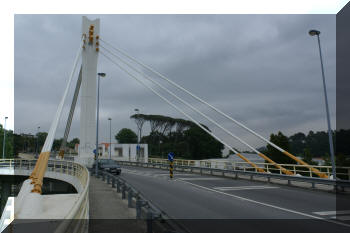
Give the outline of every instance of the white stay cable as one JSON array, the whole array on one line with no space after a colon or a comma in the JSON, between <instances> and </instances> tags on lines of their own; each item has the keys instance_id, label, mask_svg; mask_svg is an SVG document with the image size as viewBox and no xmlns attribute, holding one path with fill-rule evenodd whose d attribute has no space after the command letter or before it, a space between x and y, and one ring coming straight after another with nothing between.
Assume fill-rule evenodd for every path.
<instances>
[{"instance_id":1,"label":"white stay cable","mask_svg":"<svg viewBox=\"0 0 350 233\"><path fill-rule=\"evenodd\" d=\"M70 88L73 77L77 66L78 61L81 55L81 52L83 44L84 37L83 37L79 46L79 48L75 57L72 70L69 79L65 90L60 102L52 123L43 147L41 152L50 152L53 142L56 131L61 115L66 97L68 93L69 88Z\"/></svg>"},{"instance_id":2,"label":"white stay cable","mask_svg":"<svg viewBox=\"0 0 350 233\"><path fill-rule=\"evenodd\" d=\"M122 54L131 60L135 62L143 67L148 70L154 73L164 80L181 90L188 94L195 99L208 106L216 112L222 115L226 118L230 120L242 128L253 134L264 141L294 160L300 164L304 165L310 169L316 174L321 177L324 178L328 177L327 175L321 172L317 169L311 166L302 160L293 155L287 151L281 148L267 139L262 136L244 125L231 117L224 113L218 109L187 90L186 89L167 78L163 75L156 71L152 68L146 65L124 52L122 50L115 47L109 43L101 39L101 41L105 43L111 47L118 52Z\"/></svg>"},{"instance_id":3,"label":"white stay cable","mask_svg":"<svg viewBox=\"0 0 350 233\"><path fill-rule=\"evenodd\" d=\"M139 74L144 77L148 80L167 92L168 93L193 110L211 122L231 136L252 150L257 154L264 159L268 160L269 162L273 164L278 164L261 153L253 147L243 140L229 131L221 125L211 118L202 112L186 101L179 97L171 91L158 82L154 80L149 76L145 74L141 71L134 67L129 63L125 61L119 56L110 51L103 46L101 45L102 48L113 56L120 60L120 61Z\"/></svg>"},{"instance_id":4,"label":"white stay cable","mask_svg":"<svg viewBox=\"0 0 350 233\"><path fill-rule=\"evenodd\" d=\"M185 116L192 121L199 127L206 132L219 141L234 152L235 153L241 158L247 162L251 165L256 168L258 168L256 165L244 157L237 151L225 142L219 138L214 134L208 130L186 113L178 107L172 103L166 98L161 95L161 94L151 87L149 86L143 81L131 73L117 62L113 60L108 56L101 51L100 53L106 58L125 72L140 83L145 87L150 90L164 101L170 105Z\"/></svg>"},{"instance_id":5,"label":"white stay cable","mask_svg":"<svg viewBox=\"0 0 350 233\"><path fill-rule=\"evenodd\" d=\"M193 94L189 91L183 87L172 81L151 67L139 61L135 58L129 55L125 52L120 49L117 48L102 39L99 40L101 41L108 45L115 50L143 67L148 70L154 73L164 80L181 90L188 94L195 99L208 106L216 112L222 115L236 124L241 127L258 137L264 141L277 149L282 152L286 151L284 150L259 134L244 125L226 114L223 112L197 96Z\"/></svg>"}]
</instances>

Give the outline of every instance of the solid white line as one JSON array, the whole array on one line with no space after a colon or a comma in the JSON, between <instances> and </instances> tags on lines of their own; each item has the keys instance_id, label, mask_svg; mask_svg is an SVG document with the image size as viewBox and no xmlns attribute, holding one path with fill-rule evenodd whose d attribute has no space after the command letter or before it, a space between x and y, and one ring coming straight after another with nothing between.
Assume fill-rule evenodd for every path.
<instances>
[{"instance_id":1,"label":"solid white line","mask_svg":"<svg viewBox=\"0 0 350 233\"><path fill-rule=\"evenodd\" d=\"M208 177L206 178L179 178L179 180L190 180L194 181L199 180L222 180L222 178L214 178Z\"/></svg>"},{"instance_id":2,"label":"solid white line","mask_svg":"<svg viewBox=\"0 0 350 233\"><path fill-rule=\"evenodd\" d=\"M315 219L322 220L336 224L348 227L350 227L350 225L344 223L338 222L320 217L319 217L305 213L289 209L262 202L257 201L239 196L227 193L213 189L209 188L199 185L195 184L182 180L178 179L181 181L190 185L203 189L214 192L222 194L228 196L236 198L241 200L250 202L264 206L288 212L300 215L311 218Z\"/></svg>"},{"instance_id":3,"label":"solid white line","mask_svg":"<svg viewBox=\"0 0 350 233\"><path fill-rule=\"evenodd\" d=\"M263 186L239 186L223 187L215 187L212 189L223 191L233 191L246 190L263 189L270 189L279 188L275 186L267 186L261 185Z\"/></svg>"},{"instance_id":4,"label":"solid white line","mask_svg":"<svg viewBox=\"0 0 350 233\"><path fill-rule=\"evenodd\" d=\"M336 219L339 220L346 221L350 220L350 216L348 215L344 215L346 216L336 216Z\"/></svg>"},{"instance_id":5,"label":"solid white line","mask_svg":"<svg viewBox=\"0 0 350 233\"><path fill-rule=\"evenodd\" d=\"M315 214L324 216L327 215L333 215L346 214L350 214L350 210L345 210L343 211L326 211L316 212L312 212Z\"/></svg>"}]
</instances>

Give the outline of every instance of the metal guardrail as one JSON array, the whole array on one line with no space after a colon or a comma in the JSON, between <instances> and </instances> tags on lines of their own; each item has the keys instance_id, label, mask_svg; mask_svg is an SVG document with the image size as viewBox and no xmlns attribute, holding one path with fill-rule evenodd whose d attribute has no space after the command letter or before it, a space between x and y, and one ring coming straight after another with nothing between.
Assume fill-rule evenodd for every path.
<instances>
[{"instance_id":1,"label":"metal guardrail","mask_svg":"<svg viewBox=\"0 0 350 233\"><path fill-rule=\"evenodd\" d=\"M84 226L80 225L85 223L86 225L87 221L68 221L70 220L77 219L81 220L90 218L88 213L89 207L88 190L89 192L89 172L86 167L80 164L76 163L72 161L56 160L49 160L48 163L47 172L53 172L67 175L72 176L78 179L80 187L76 187L79 195L79 199L75 202L68 216L64 216L66 220L62 222L56 230L56 233L64 232L68 229L76 229L75 233L76 232L84 232ZM3 160L0 160L0 167L14 169L14 175L16 175L16 170L27 170L32 171L35 165L36 160L19 159L7 159Z\"/></svg>"},{"instance_id":2,"label":"metal guardrail","mask_svg":"<svg viewBox=\"0 0 350 233\"><path fill-rule=\"evenodd\" d=\"M238 170L249 171L253 171L257 172L256 168L252 167L246 162L228 161L203 160L193 160L175 159L174 162L175 165L187 166L200 167L214 168L225 169ZM278 164L291 171L295 174L299 174L303 176L313 177L313 173L312 170L304 165L294 164ZM264 168L268 172L283 174L282 170L269 163L254 163L259 167ZM338 177L343 177L347 180L350 180L350 167L342 167L338 166L337 169L337 173L336 173ZM315 168L323 172L329 176L332 175L332 166L312 165ZM148 162L153 163L162 163L167 164L169 160L158 158L148 158Z\"/></svg>"},{"instance_id":3,"label":"metal guardrail","mask_svg":"<svg viewBox=\"0 0 350 233\"><path fill-rule=\"evenodd\" d=\"M129 208L136 208L136 219L145 219L147 223L147 233L154 233L154 221L157 220L162 223L163 227L172 230L168 232L179 233L184 233L188 232L183 226L176 222L176 220L170 218L165 212L161 210L157 207L137 190L136 188L129 184L122 178L105 171L98 170L98 175L95 174L95 169L90 170L91 174L98 178L102 178L102 181L106 182L107 184L111 184L112 188L116 188L116 191L121 194L122 199L127 199Z\"/></svg>"},{"instance_id":4,"label":"metal guardrail","mask_svg":"<svg viewBox=\"0 0 350 233\"><path fill-rule=\"evenodd\" d=\"M271 182L271 179L283 180L287 181L288 185L292 185L292 181L307 183L311 184L311 188L315 188L315 184L319 184L333 186L335 190L344 191L345 189L350 187L350 181L346 180L338 180L319 178L314 177L292 176L280 174L270 173L264 173L252 171L237 170L223 169L212 168L202 167L186 166L180 165L175 165L173 169L177 170L195 173L195 171L199 171L197 173L203 174L216 175L215 173L218 173L225 177L232 177L239 178L239 176L249 176L252 181L254 177L266 178L266 182ZM138 162L118 161L119 165L135 166L148 167L164 169L169 169L169 165L162 163L148 163Z\"/></svg>"}]
</instances>

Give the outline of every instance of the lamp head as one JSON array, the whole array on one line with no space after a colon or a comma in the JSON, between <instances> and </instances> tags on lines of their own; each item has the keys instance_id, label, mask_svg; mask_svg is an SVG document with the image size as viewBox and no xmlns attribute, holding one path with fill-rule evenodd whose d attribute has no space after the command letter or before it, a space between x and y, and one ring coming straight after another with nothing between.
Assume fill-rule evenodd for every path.
<instances>
[{"instance_id":1,"label":"lamp head","mask_svg":"<svg viewBox=\"0 0 350 233\"><path fill-rule=\"evenodd\" d=\"M6 119L8 119L7 115L5 118Z\"/></svg>"},{"instance_id":2,"label":"lamp head","mask_svg":"<svg viewBox=\"0 0 350 233\"><path fill-rule=\"evenodd\" d=\"M312 29L314 30L310 30L309 33L310 36L320 35L320 31L316 30Z\"/></svg>"},{"instance_id":3,"label":"lamp head","mask_svg":"<svg viewBox=\"0 0 350 233\"><path fill-rule=\"evenodd\" d=\"M111 118L108 118L108 120L111 120Z\"/></svg>"}]
</instances>

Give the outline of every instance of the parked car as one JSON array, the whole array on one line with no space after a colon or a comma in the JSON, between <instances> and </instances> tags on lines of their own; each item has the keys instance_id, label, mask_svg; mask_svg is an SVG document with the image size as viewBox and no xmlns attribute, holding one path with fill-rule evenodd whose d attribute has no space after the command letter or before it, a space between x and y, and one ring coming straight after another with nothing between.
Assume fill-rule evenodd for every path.
<instances>
[{"instance_id":1,"label":"parked car","mask_svg":"<svg viewBox=\"0 0 350 233\"><path fill-rule=\"evenodd\" d=\"M120 175L121 173L121 168L117 163L115 160L107 159L99 159L98 162L98 168L105 171L109 172L113 174ZM93 165L93 169L95 169L95 162Z\"/></svg>"}]
</instances>

